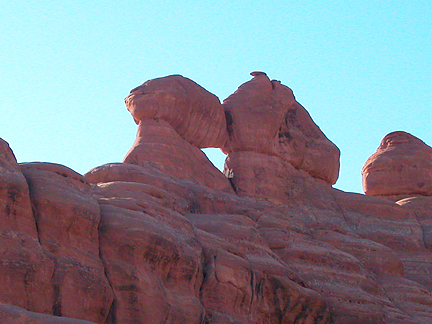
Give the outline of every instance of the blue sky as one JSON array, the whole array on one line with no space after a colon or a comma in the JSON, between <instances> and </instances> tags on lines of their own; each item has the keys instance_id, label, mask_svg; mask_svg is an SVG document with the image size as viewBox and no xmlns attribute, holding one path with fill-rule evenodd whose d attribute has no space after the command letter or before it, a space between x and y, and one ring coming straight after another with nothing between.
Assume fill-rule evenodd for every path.
<instances>
[{"instance_id":1,"label":"blue sky","mask_svg":"<svg viewBox=\"0 0 432 324\"><path fill-rule=\"evenodd\" d=\"M249 72L258 70L292 88L298 101L307 109L316 123L342 151L340 177L335 187L347 191L361 192L361 167L387 133L397 130L408 131L432 146L432 44L432 5L431 1L274 1L267 3L260 1L185 1L11 1L2 3L0 35L0 84L0 137L9 142L19 162L42 161L61 163L81 173L104 163L121 161L134 141L136 127L122 100L131 89L149 79L172 74L181 74L192 79L223 100L242 83L250 79ZM222 167L224 155L212 149L208 154L216 166Z\"/></svg>"}]
</instances>

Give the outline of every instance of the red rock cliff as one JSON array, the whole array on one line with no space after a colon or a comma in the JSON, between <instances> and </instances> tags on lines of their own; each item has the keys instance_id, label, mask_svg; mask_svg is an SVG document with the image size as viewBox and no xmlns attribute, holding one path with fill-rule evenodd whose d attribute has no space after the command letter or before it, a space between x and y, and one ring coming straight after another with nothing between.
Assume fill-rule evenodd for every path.
<instances>
[{"instance_id":1,"label":"red rock cliff","mask_svg":"<svg viewBox=\"0 0 432 324\"><path fill-rule=\"evenodd\" d=\"M339 151L316 126L305 109L296 102L290 89L257 72L252 80L243 85L221 105L217 98L186 78L175 76L152 80L132 92L125 102L138 125L137 139L123 162L103 165L91 170L83 176L66 167L49 163L18 163L6 142L0 140L0 210L1 214L0 323L99 323L111 324L134 323L397 323L432 323L432 196L404 191L405 199L395 202L380 197L342 192L331 187L338 175ZM225 170L228 179L210 163L199 148L209 146L221 147L228 155ZM418 141L408 138L404 145L415 149Z\"/></svg>"}]
</instances>

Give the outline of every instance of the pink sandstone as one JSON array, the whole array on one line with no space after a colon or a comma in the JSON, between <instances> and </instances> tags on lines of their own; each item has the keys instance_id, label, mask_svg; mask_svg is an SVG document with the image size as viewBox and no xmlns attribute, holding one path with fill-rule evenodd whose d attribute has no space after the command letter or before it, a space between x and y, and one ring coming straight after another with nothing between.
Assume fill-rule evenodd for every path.
<instances>
[{"instance_id":1,"label":"pink sandstone","mask_svg":"<svg viewBox=\"0 0 432 324\"><path fill-rule=\"evenodd\" d=\"M173 75L167 77L151 80L132 90L130 94L125 100L127 108L131 113L138 126L137 139L125 158L123 162L139 165L151 164L165 173L215 188L225 190L232 190L229 182L213 165L199 148L223 146L227 139L226 123L223 109L218 98L191 80L178 75Z\"/></svg>"},{"instance_id":2,"label":"pink sandstone","mask_svg":"<svg viewBox=\"0 0 432 324\"><path fill-rule=\"evenodd\" d=\"M377 150L366 162L362 170L363 178L363 187L366 194L369 195L386 197L389 199L398 200L405 197L416 196L432 196L432 148L416 137L408 133L399 131L386 135L381 142Z\"/></svg>"},{"instance_id":3,"label":"pink sandstone","mask_svg":"<svg viewBox=\"0 0 432 324\"><path fill-rule=\"evenodd\" d=\"M294 99L291 90L261 73L253 73L254 77L221 105L215 97L191 81L178 75L148 82L125 102L139 124L137 140L122 163L113 163L95 167L83 176L66 167L50 163L18 163L6 142L0 141L0 214L2 222L0 276L0 322L22 324L57 323L61 324L202 323L214 324L243 323L362 324L366 323L421 324L432 323L432 197L415 195L396 202L379 197L343 192L331 187L338 175L339 151L321 132L304 109ZM208 146L222 147L227 154L226 170L229 180L202 155L199 148ZM404 143L406 151L417 150L418 140ZM227 117L227 125L216 116L224 116L223 108Z\"/></svg>"},{"instance_id":4,"label":"pink sandstone","mask_svg":"<svg viewBox=\"0 0 432 324\"><path fill-rule=\"evenodd\" d=\"M292 90L275 80L270 81L266 74L262 72L251 73L254 78L240 86L236 92L224 100L223 104L227 118L229 140L223 149L229 154L235 152L254 152L272 156L276 156L289 163L296 168L304 170L314 177L325 181L331 184L335 183L338 177L339 167L339 150L332 142L328 140L311 118L307 111L295 100Z\"/></svg>"}]
</instances>

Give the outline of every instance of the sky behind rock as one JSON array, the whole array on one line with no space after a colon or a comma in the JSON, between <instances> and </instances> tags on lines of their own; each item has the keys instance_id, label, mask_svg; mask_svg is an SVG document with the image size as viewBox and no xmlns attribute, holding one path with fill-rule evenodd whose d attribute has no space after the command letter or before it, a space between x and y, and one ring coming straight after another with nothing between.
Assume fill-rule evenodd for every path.
<instances>
[{"instance_id":1,"label":"sky behind rock","mask_svg":"<svg viewBox=\"0 0 432 324\"><path fill-rule=\"evenodd\" d=\"M361 168L386 134L398 130L406 131L432 145L432 6L430 1L273 1L267 4L261 1L188 1L11 1L2 3L0 35L2 41L0 67L1 82L0 101L1 138L9 142L19 162L44 161L63 164L81 173L104 163L121 161L135 139L136 127L122 100L131 89L149 79L172 74L180 74L193 80L223 100L241 84L249 80L251 71L265 71L271 79L276 79L293 89L297 99L308 111L321 129L341 150L341 173L335 187L347 191L361 192ZM216 150L209 150L208 155L217 167L222 168L224 155Z\"/></svg>"}]
</instances>

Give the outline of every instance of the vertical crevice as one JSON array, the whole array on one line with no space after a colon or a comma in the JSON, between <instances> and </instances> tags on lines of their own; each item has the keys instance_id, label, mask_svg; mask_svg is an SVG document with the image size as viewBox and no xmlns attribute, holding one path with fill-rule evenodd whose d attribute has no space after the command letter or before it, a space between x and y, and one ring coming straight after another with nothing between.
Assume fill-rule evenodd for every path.
<instances>
[{"instance_id":1,"label":"vertical crevice","mask_svg":"<svg viewBox=\"0 0 432 324\"><path fill-rule=\"evenodd\" d=\"M106 317L105 324L114 324L117 322L116 315L117 308L115 294L113 286L109 279L106 262L104 260L102 252L101 241L101 234L104 230L101 225L101 216L102 218L101 212L99 207L99 213L98 236L98 253L99 259L103 267L104 275L107 282L111 290L112 294L112 298L113 298Z\"/></svg>"},{"instance_id":2,"label":"vertical crevice","mask_svg":"<svg viewBox=\"0 0 432 324\"><path fill-rule=\"evenodd\" d=\"M228 179L233 190L237 195L237 189L234 183L233 178L228 178Z\"/></svg>"},{"instance_id":3,"label":"vertical crevice","mask_svg":"<svg viewBox=\"0 0 432 324\"><path fill-rule=\"evenodd\" d=\"M109 309L107 317L105 323L108 324L115 324L116 322L116 301L117 300L113 299L110 309Z\"/></svg>"},{"instance_id":4,"label":"vertical crevice","mask_svg":"<svg viewBox=\"0 0 432 324\"><path fill-rule=\"evenodd\" d=\"M62 305L61 298L61 281L59 277L58 264L57 260L54 257L54 270L52 278L53 286L53 302L52 311L53 315L58 316L62 316L62 310L61 303Z\"/></svg>"},{"instance_id":5,"label":"vertical crevice","mask_svg":"<svg viewBox=\"0 0 432 324\"><path fill-rule=\"evenodd\" d=\"M37 209L33 201L33 198L31 197L31 193L30 195L29 193L31 206L33 216L35 223L36 232L37 236L37 239L40 245L42 245L41 241L39 223L39 219Z\"/></svg>"},{"instance_id":6,"label":"vertical crevice","mask_svg":"<svg viewBox=\"0 0 432 324\"><path fill-rule=\"evenodd\" d=\"M232 115L230 111L225 110L225 115L227 127L227 131L229 136L231 137L233 133L233 119Z\"/></svg>"},{"instance_id":7,"label":"vertical crevice","mask_svg":"<svg viewBox=\"0 0 432 324\"><path fill-rule=\"evenodd\" d=\"M61 302L60 287L59 285L55 283L53 286L54 286L54 303L52 307L52 311L54 316L60 316L62 315L61 308Z\"/></svg>"},{"instance_id":8,"label":"vertical crevice","mask_svg":"<svg viewBox=\"0 0 432 324\"><path fill-rule=\"evenodd\" d=\"M31 180L27 178L24 174L25 173L21 173L23 176L27 184L28 192L28 196L32 213L33 218L35 223L35 227L37 236L37 239L40 245L42 245L41 242L40 234L39 221L38 213L34 197L33 198L31 187L32 187Z\"/></svg>"}]
</instances>

